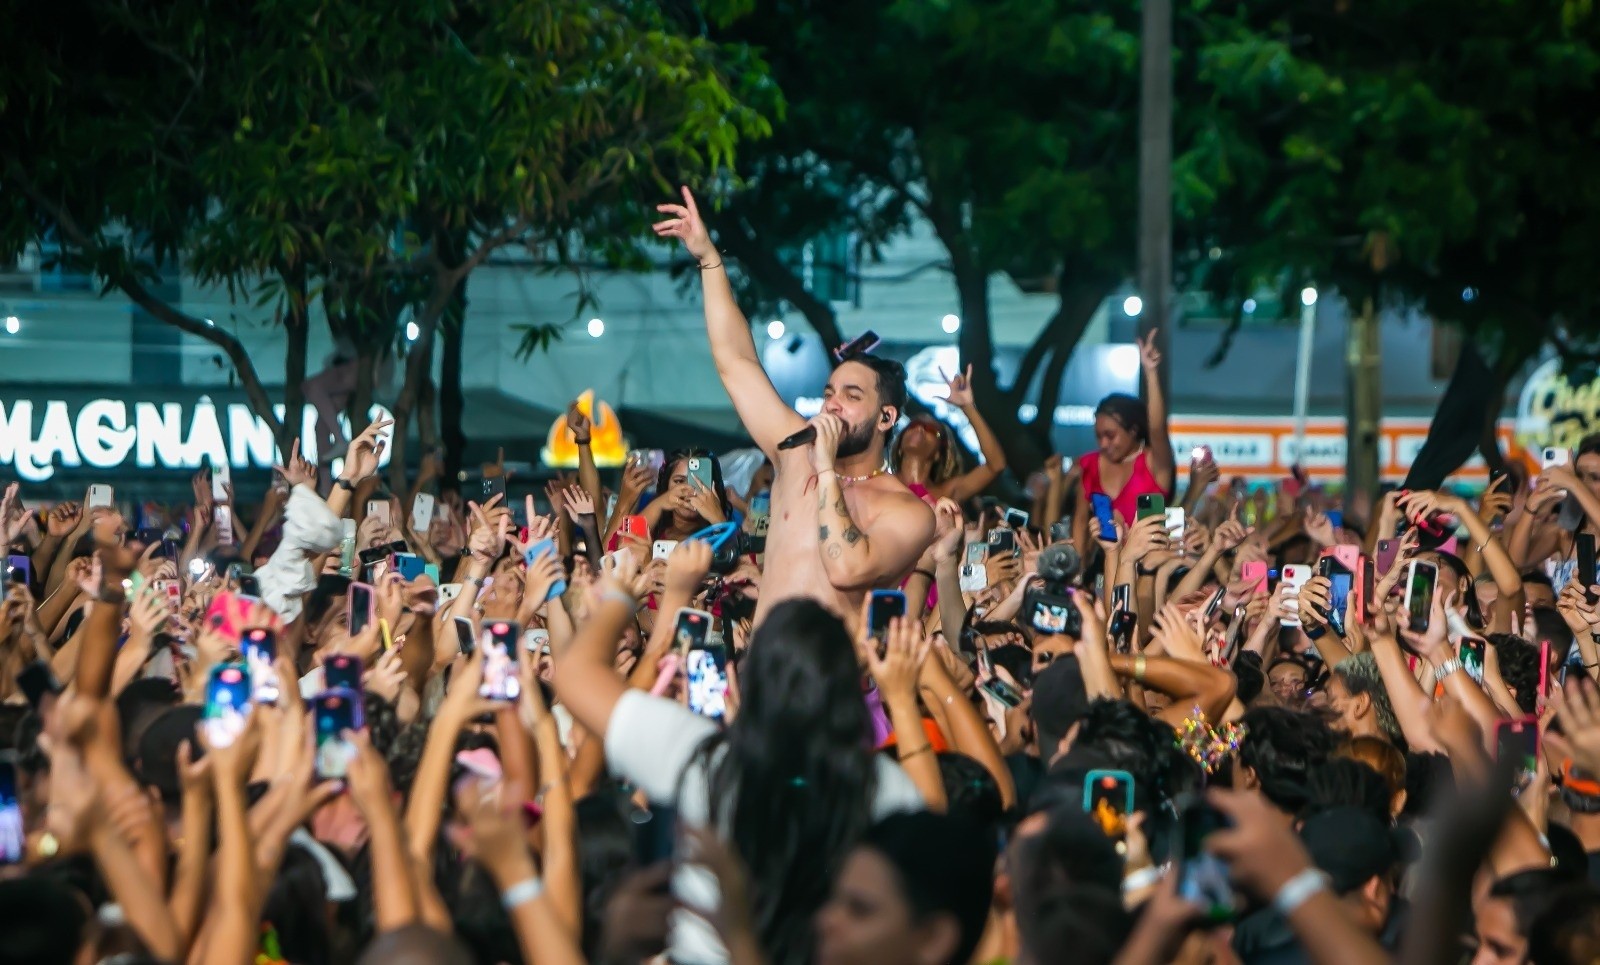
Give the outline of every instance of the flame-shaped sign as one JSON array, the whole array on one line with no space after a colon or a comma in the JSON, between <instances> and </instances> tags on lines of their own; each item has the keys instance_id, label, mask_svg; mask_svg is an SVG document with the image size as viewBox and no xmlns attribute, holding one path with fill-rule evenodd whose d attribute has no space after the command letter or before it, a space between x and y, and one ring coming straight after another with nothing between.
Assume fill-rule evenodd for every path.
<instances>
[{"instance_id":1,"label":"flame-shaped sign","mask_svg":"<svg viewBox=\"0 0 1600 965\"><path fill-rule=\"evenodd\" d=\"M628 449L618 418L610 406L603 401L597 401L592 389L584 392L577 400L577 406L591 421L591 448L596 465L600 467L614 467L623 465ZM569 429L564 412L556 418L549 431L541 457L545 464L552 468L574 468L578 466L578 450L573 432Z\"/></svg>"}]
</instances>

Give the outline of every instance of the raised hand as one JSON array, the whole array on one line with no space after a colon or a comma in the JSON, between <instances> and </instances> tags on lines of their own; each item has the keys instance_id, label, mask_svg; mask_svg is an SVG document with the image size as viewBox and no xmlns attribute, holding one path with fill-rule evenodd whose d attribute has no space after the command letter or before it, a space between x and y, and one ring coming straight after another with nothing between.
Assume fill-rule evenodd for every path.
<instances>
[{"instance_id":1,"label":"raised hand","mask_svg":"<svg viewBox=\"0 0 1600 965\"><path fill-rule=\"evenodd\" d=\"M582 446L590 443L592 430L591 422L588 416L582 412L577 401L573 401L569 406L566 413L566 423L568 428L573 434L577 445Z\"/></svg>"},{"instance_id":2,"label":"raised hand","mask_svg":"<svg viewBox=\"0 0 1600 965\"><path fill-rule=\"evenodd\" d=\"M706 487L696 479L691 479L687 501L688 507L708 523L714 524L724 522L726 518L719 501L714 490Z\"/></svg>"},{"instance_id":3,"label":"raised hand","mask_svg":"<svg viewBox=\"0 0 1600 965\"><path fill-rule=\"evenodd\" d=\"M1478 512L1479 517L1486 525L1498 518L1502 518L1510 512L1513 506L1513 497L1507 490L1510 480L1509 476L1501 475L1484 490L1480 498Z\"/></svg>"},{"instance_id":4,"label":"raised hand","mask_svg":"<svg viewBox=\"0 0 1600 965\"><path fill-rule=\"evenodd\" d=\"M708 543L698 540L686 540L679 543L668 557L663 583L665 592L681 594L692 597L697 591L710 570L711 560L711 549Z\"/></svg>"},{"instance_id":5,"label":"raised hand","mask_svg":"<svg viewBox=\"0 0 1600 965\"><path fill-rule=\"evenodd\" d=\"M638 463L629 465L623 472L621 490L619 501L624 505L632 502L636 502L640 495L654 483L654 475L648 464Z\"/></svg>"},{"instance_id":6,"label":"raised hand","mask_svg":"<svg viewBox=\"0 0 1600 965\"><path fill-rule=\"evenodd\" d=\"M965 534L962 511L957 503L947 498L941 498L935 506L936 534L932 550L935 563L947 562L962 552Z\"/></svg>"},{"instance_id":7,"label":"raised hand","mask_svg":"<svg viewBox=\"0 0 1600 965\"><path fill-rule=\"evenodd\" d=\"M1140 353L1141 365L1147 374L1155 373L1161 362L1162 356L1157 345L1159 331L1153 328L1143 339L1137 340Z\"/></svg>"},{"instance_id":8,"label":"raised hand","mask_svg":"<svg viewBox=\"0 0 1600 965\"><path fill-rule=\"evenodd\" d=\"M565 574L560 558L554 553L545 553L536 558L528 568L525 575L525 590L523 598L525 608L534 611L547 601L551 590L560 582L565 579Z\"/></svg>"},{"instance_id":9,"label":"raised hand","mask_svg":"<svg viewBox=\"0 0 1600 965\"><path fill-rule=\"evenodd\" d=\"M667 219L654 223L653 229L658 237L680 239L689 253L704 267L713 267L710 262L721 262L707 230L698 210L694 196L685 185L682 189L683 204L661 204L657 206L658 212L667 215Z\"/></svg>"},{"instance_id":10,"label":"raised hand","mask_svg":"<svg viewBox=\"0 0 1600 965\"><path fill-rule=\"evenodd\" d=\"M25 528L28 516L21 503L19 496L19 484L14 482L7 486L0 498L0 541L10 544Z\"/></svg>"},{"instance_id":11,"label":"raised hand","mask_svg":"<svg viewBox=\"0 0 1600 965\"><path fill-rule=\"evenodd\" d=\"M881 644L871 636L867 628L866 609L864 605L861 632L857 640L858 654L884 696L914 694L922 665L928 655L931 646L919 620L902 618L892 620Z\"/></svg>"},{"instance_id":12,"label":"raised hand","mask_svg":"<svg viewBox=\"0 0 1600 965\"><path fill-rule=\"evenodd\" d=\"M592 498L582 486L572 485L567 488L564 493L564 500L567 511L576 523L582 516L595 516L595 506Z\"/></svg>"},{"instance_id":13,"label":"raised hand","mask_svg":"<svg viewBox=\"0 0 1600 965\"><path fill-rule=\"evenodd\" d=\"M964 372L958 372L953 378L940 369L940 376L946 380L948 386L947 403L960 408L965 408L974 404L974 398L971 385L971 379L973 368L970 363ZM1055 466L1061 466L1058 459Z\"/></svg>"},{"instance_id":14,"label":"raised hand","mask_svg":"<svg viewBox=\"0 0 1600 965\"><path fill-rule=\"evenodd\" d=\"M470 501L468 505L474 524L468 540L469 549L473 556L480 561L492 563L498 558L505 545L510 528L510 514L498 505L502 497L498 494L481 506Z\"/></svg>"},{"instance_id":15,"label":"raised hand","mask_svg":"<svg viewBox=\"0 0 1600 965\"><path fill-rule=\"evenodd\" d=\"M293 444L290 456L284 464L275 468L291 487L305 485L316 488L318 473L317 466L301 456L300 440L296 439Z\"/></svg>"},{"instance_id":16,"label":"raised hand","mask_svg":"<svg viewBox=\"0 0 1600 965\"><path fill-rule=\"evenodd\" d=\"M1331 519L1325 514L1309 506L1304 513L1304 527L1308 536L1321 547L1333 546L1338 540Z\"/></svg>"},{"instance_id":17,"label":"raised hand","mask_svg":"<svg viewBox=\"0 0 1600 965\"><path fill-rule=\"evenodd\" d=\"M815 428L816 434L811 449L811 460L815 471L819 473L833 470L840 440L846 429L845 423L838 417L824 412L808 421Z\"/></svg>"},{"instance_id":18,"label":"raised hand","mask_svg":"<svg viewBox=\"0 0 1600 965\"><path fill-rule=\"evenodd\" d=\"M1544 740L1547 747L1561 759L1569 760L1579 768L1592 774L1600 774L1600 690L1586 675L1567 680L1564 690L1555 692L1552 699L1561 726L1560 731L1546 730Z\"/></svg>"},{"instance_id":19,"label":"raised hand","mask_svg":"<svg viewBox=\"0 0 1600 965\"><path fill-rule=\"evenodd\" d=\"M58 504L51 511L47 520L47 531L49 536L59 539L65 538L75 531L83 516L81 504L69 501Z\"/></svg>"},{"instance_id":20,"label":"raised hand","mask_svg":"<svg viewBox=\"0 0 1600 965\"><path fill-rule=\"evenodd\" d=\"M353 483L359 482L374 475L377 471L384 444L380 437L383 430L390 428L393 424L392 420L378 420L371 423L361 434L351 441L346 454L343 475L346 480Z\"/></svg>"}]
</instances>

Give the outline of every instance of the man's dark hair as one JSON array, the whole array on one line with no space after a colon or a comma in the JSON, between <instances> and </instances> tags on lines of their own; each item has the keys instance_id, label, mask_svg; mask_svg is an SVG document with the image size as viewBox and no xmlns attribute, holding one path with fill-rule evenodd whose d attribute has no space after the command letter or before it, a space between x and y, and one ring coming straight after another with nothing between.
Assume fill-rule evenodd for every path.
<instances>
[{"instance_id":1,"label":"man's dark hair","mask_svg":"<svg viewBox=\"0 0 1600 965\"><path fill-rule=\"evenodd\" d=\"M1588 883L1570 883L1549 899L1544 908L1529 924L1528 961L1542 963L1560 963L1564 965L1595 962L1600 956L1600 891Z\"/></svg>"},{"instance_id":2,"label":"man's dark hair","mask_svg":"<svg viewBox=\"0 0 1600 965\"><path fill-rule=\"evenodd\" d=\"M1519 708L1526 714L1535 714L1538 701L1539 665L1539 648L1521 637L1505 633L1488 634L1488 643L1495 647L1501 675L1508 688L1512 690Z\"/></svg>"},{"instance_id":3,"label":"man's dark hair","mask_svg":"<svg viewBox=\"0 0 1600 965\"><path fill-rule=\"evenodd\" d=\"M1139 810L1155 810L1159 803L1174 798L1186 783L1186 757L1176 750L1174 731L1169 725L1151 716L1126 699L1101 699L1094 700L1080 720L1073 747L1093 748L1101 752L1110 763L1110 769L1126 770L1134 779Z\"/></svg>"},{"instance_id":4,"label":"man's dark hair","mask_svg":"<svg viewBox=\"0 0 1600 965\"><path fill-rule=\"evenodd\" d=\"M1242 705L1248 706L1264 690L1266 679L1260 654L1253 651L1241 651L1235 658L1231 667L1237 680L1236 696Z\"/></svg>"},{"instance_id":5,"label":"man's dark hair","mask_svg":"<svg viewBox=\"0 0 1600 965\"><path fill-rule=\"evenodd\" d=\"M1299 814L1310 801L1310 773L1327 762L1335 744L1333 732L1321 719L1311 714L1278 707L1260 707L1248 710L1241 720L1247 732L1239 748L1239 765L1254 772L1264 796L1279 809L1291 814Z\"/></svg>"},{"instance_id":6,"label":"man's dark hair","mask_svg":"<svg viewBox=\"0 0 1600 965\"><path fill-rule=\"evenodd\" d=\"M152 720L140 736L138 747L138 762L137 775L142 784L156 788L166 806L175 807L182 803L181 781L177 768L177 752L184 740L190 743L191 760L198 761L203 755L203 749L196 737L196 728L202 717L202 707L190 704L171 707Z\"/></svg>"},{"instance_id":7,"label":"man's dark hair","mask_svg":"<svg viewBox=\"0 0 1600 965\"><path fill-rule=\"evenodd\" d=\"M997 857L996 839L992 830L954 815L940 815L928 811L894 814L868 828L860 843L885 858L895 869L914 922L943 914L955 920L960 935L955 953L948 959L953 962L969 962L984 932L993 896L993 875Z\"/></svg>"},{"instance_id":8,"label":"man's dark hair","mask_svg":"<svg viewBox=\"0 0 1600 965\"><path fill-rule=\"evenodd\" d=\"M1112 961L1132 926L1119 891L1123 865L1111 841L1080 808L1067 805L1052 810L1046 831L1020 841L1015 848L1012 881L1018 931L1030 960L1099 963Z\"/></svg>"},{"instance_id":9,"label":"man's dark hair","mask_svg":"<svg viewBox=\"0 0 1600 965\"><path fill-rule=\"evenodd\" d=\"M1538 569L1533 569L1519 574L1519 580L1525 585L1540 585L1554 592L1554 585L1546 573Z\"/></svg>"},{"instance_id":10,"label":"man's dark hair","mask_svg":"<svg viewBox=\"0 0 1600 965\"><path fill-rule=\"evenodd\" d=\"M1557 872L1542 868L1512 874L1495 880L1489 891L1489 898L1509 900L1512 905L1519 934L1528 936L1535 921L1541 917L1560 894L1567 881Z\"/></svg>"},{"instance_id":11,"label":"man's dark hair","mask_svg":"<svg viewBox=\"0 0 1600 965\"><path fill-rule=\"evenodd\" d=\"M1307 816L1312 813L1344 807L1360 808L1374 815L1386 825L1390 819L1390 790L1386 781L1376 770L1363 762L1346 758L1331 758L1310 774L1308 788L1310 800L1305 810Z\"/></svg>"},{"instance_id":12,"label":"man's dark hair","mask_svg":"<svg viewBox=\"0 0 1600 965\"><path fill-rule=\"evenodd\" d=\"M27 876L0 882L0 929L6 937L0 943L0 965L30 965L42 962L70 962L74 960L84 939L89 917L88 903L61 880L42 875Z\"/></svg>"},{"instance_id":13,"label":"man's dark hair","mask_svg":"<svg viewBox=\"0 0 1600 965\"><path fill-rule=\"evenodd\" d=\"M906 413L908 397L906 370L900 362L862 352L849 354L840 362L855 362L872 369L877 378L876 389L881 406L894 407L897 420ZM887 436L893 429L892 425L883 435Z\"/></svg>"},{"instance_id":14,"label":"man's dark hair","mask_svg":"<svg viewBox=\"0 0 1600 965\"><path fill-rule=\"evenodd\" d=\"M942 781L946 794L949 814L961 817L988 828L998 827L1004 816L1004 806L999 787L993 776L977 760L951 750L937 756Z\"/></svg>"}]
</instances>

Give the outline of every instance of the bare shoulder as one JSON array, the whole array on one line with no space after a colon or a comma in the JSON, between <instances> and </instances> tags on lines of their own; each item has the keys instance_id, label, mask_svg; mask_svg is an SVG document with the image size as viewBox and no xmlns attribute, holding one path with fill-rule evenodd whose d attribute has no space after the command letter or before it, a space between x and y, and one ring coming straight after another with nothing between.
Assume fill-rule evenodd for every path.
<instances>
[{"instance_id":1,"label":"bare shoulder","mask_svg":"<svg viewBox=\"0 0 1600 965\"><path fill-rule=\"evenodd\" d=\"M891 517L900 525L919 525L924 521L932 527L934 519L933 509L921 498L892 476L880 476L888 482L873 489L874 513L880 518Z\"/></svg>"}]
</instances>

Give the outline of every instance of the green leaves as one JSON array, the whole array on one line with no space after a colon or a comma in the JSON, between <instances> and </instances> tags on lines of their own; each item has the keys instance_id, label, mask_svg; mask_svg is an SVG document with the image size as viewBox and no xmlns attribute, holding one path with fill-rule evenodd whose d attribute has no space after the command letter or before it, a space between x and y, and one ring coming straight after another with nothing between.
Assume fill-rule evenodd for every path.
<instances>
[{"instance_id":1,"label":"green leaves","mask_svg":"<svg viewBox=\"0 0 1600 965\"><path fill-rule=\"evenodd\" d=\"M328 4L320 0L261 0L231 5L182 0L156 5L90 0L107 27L91 37L41 8L19 17L12 42L35 58L0 80L0 120L24 135L0 146L0 157L27 171L92 230L120 224L185 260L200 282L250 290L282 272L308 273L334 315L378 311L429 296L445 273L467 269L491 246L556 238L578 242L593 225L612 232L611 211L653 199L659 184L726 169L745 140L765 135L776 93L761 86L764 68L750 52L685 33L654 4L617 0L495 0L466 6L435 0L399 5ZM17 209L0 221L0 256L36 237L38 220Z\"/></svg>"}]
</instances>

